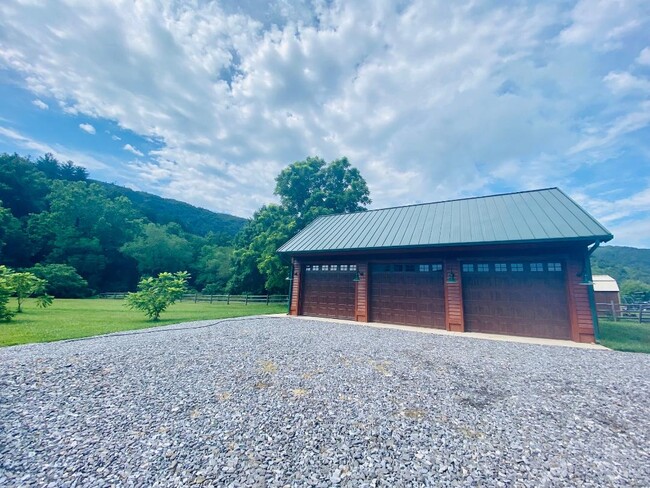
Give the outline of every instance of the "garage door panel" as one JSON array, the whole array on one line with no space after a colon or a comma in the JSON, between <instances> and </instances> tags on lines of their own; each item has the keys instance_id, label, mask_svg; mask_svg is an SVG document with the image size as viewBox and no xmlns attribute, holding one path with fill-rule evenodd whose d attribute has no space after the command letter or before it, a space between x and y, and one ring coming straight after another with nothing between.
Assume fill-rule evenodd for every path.
<instances>
[{"instance_id":1,"label":"garage door panel","mask_svg":"<svg viewBox=\"0 0 650 488\"><path fill-rule=\"evenodd\" d=\"M543 271L531 271L532 267L530 263L524 263L524 271L513 271L509 262L507 272L496 272L494 263L488 263L488 272L478 272L475 264L474 271L462 270L464 314L466 330L470 331L566 339L570 338L570 325L564 275L562 271L550 271L548 265L543 263Z\"/></svg>"},{"instance_id":2,"label":"garage door panel","mask_svg":"<svg viewBox=\"0 0 650 488\"><path fill-rule=\"evenodd\" d=\"M410 270L406 271L407 267L403 265L380 265L371 267L370 292L370 317L371 321L440 328L445 328L444 291L444 286L441 272L425 272L413 271L414 266L409 266Z\"/></svg>"},{"instance_id":3,"label":"garage door panel","mask_svg":"<svg viewBox=\"0 0 650 488\"><path fill-rule=\"evenodd\" d=\"M304 273L302 301L302 315L316 316L354 320L355 293L354 272L332 271L313 271L309 270Z\"/></svg>"}]
</instances>

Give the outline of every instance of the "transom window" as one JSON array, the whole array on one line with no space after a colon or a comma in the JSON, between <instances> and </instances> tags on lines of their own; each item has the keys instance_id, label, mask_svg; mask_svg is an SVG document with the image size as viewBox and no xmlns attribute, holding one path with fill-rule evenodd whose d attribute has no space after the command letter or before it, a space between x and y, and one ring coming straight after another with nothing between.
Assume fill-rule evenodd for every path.
<instances>
[{"instance_id":1,"label":"transom window","mask_svg":"<svg viewBox=\"0 0 650 488\"><path fill-rule=\"evenodd\" d=\"M465 264L462 264L462 271L465 272L474 272L474 264L467 263L463 263Z\"/></svg>"},{"instance_id":2,"label":"transom window","mask_svg":"<svg viewBox=\"0 0 650 488\"><path fill-rule=\"evenodd\" d=\"M530 271L533 272L541 272L544 270L543 263L530 263Z\"/></svg>"},{"instance_id":3,"label":"transom window","mask_svg":"<svg viewBox=\"0 0 650 488\"><path fill-rule=\"evenodd\" d=\"M511 271L514 272L523 272L523 263L512 263L511 266Z\"/></svg>"},{"instance_id":4,"label":"transom window","mask_svg":"<svg viewBox=\"0 0 650 488\"><path fill-rule=\"evenodd\" d=\"M507 270L507 264L505 263L495 263L495 272L506 272Z\"/></svg>"},{"instance_id":5,"label":"transom window","mask_svg":"<svg viewBox=\"0 0 650 488\"><path fill-rule=\"evenodd\" d=\"M305 271L309 272L314 271L335 272L340 271L344 272L351 271L356 271L356 265L340 264L305 264Z\"/></svg>"},{"instance_id":6,"label":"transom window","mask_svg":"<svg viewBox=\"0 0 650 488\"><path fill-rule=\"evenodd\" d=\"M444 265L440 264L399 264L395 263L391 264L377 263L373 263L370 269L374 272L402 272L411 273L418 272L422 273L431 272L442 271Z\"/></svg>"},{"instance_id":7,"label":"transom window","mask_svg":"<svg viewBox=\"0 0 650 488\"><path fill-rule=\"evenodd\" d=\"M549 263L548 264L548 271L551 272L557 272L562 271L562 268L561 263L557 262L551 262Z\"/></svg>"},{"instance_id":8,"label":"transom window","mask_svg":"<svg viewBox=\"0 0 650 488\"><path fill-rule=\"evenodd\" d=\"M477 264L477 271L480 272L488 272L489 270L489 264L485 263L481 263Z\"/></svg>"}]
</instances>

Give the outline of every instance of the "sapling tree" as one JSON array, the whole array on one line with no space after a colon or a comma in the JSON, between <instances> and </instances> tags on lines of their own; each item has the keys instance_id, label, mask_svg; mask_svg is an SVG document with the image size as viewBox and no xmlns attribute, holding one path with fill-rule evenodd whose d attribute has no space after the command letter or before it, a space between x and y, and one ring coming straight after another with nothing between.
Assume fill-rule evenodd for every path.
<instances>
[{"instance_id":1,"label":"sapling tree","mask_svg":"<svg viewBox=\"0 0 650 488\"><path fill-rule=\"evenodd\" d=\"M6 278L9 288L17 298L17 312L22 314L22 305L24 300L32 296L36 295L37 299L37 306L44 308L52 304L52 297L45 294L45 289L46 281L37 277L33 273L27 272L9 272Z\"/></svg>"},{"instance_id":2,"label":"sapling tree","mask_svg":"<svg viewBox=\"0 0 650 488\"><path fill-rule=\"evenodd\" d=\"M187 282L190 276L187 271L175 272L177 273L162 272L156 277L150 277L142 278L138 285L138 291L134 293L129 293L126 298L126 305L133 309L142 310L152 321L158 321L161 313L178 300L181 299L187 288Z\"/></svg>"}]
</instances>

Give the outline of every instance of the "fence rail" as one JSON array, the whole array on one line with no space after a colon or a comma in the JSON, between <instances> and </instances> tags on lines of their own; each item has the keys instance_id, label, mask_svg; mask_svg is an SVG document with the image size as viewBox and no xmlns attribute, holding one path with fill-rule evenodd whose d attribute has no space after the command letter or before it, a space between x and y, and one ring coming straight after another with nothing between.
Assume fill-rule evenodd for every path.
<instances>
[{"instance_id":1,"label":"fence rail","mask_svg":"<svg viewBox=\"0 0 650 488\"><path fill-rule=\"evenodd\" d=\"M646 303L634 303L620 304L613 302L607 303L597 303L596 306L597 313L599 318L604 319L618 321L634 321L640 323L650 323L650 304Z\"/></svg>"},{"instance_id":2,"label":"fence rail","mask_svg":"<svg viewBox=\"0 0 650 488\"><path fill-rule=\"evenodd\" d=\"M257 304L288 304L288 295L220 295L216 294L212 295L207 295L199 293L188 293L183 295L180 301L188 302L188 301L196 303L200 302L217 303L224 303L228 304L232 303ZM124 299L128 292L111 292L98 294L99 298L116 299Z\"/></svg>"}]
</instances>

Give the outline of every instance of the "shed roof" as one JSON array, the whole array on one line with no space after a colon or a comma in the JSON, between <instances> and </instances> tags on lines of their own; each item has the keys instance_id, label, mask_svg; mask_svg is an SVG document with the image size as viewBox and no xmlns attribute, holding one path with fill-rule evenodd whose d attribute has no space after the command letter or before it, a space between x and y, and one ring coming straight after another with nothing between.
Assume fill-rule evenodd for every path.
<instances>
[{"instance_id":1,"label":"shed roof","mask_svg":"<svg viewBox=\"0 0 650 488\"><path fill-rule=\"evenodd\" d=\"M620 292L618 284L614 278L608 275L593 275L592 279L593 283L593 287L595 292Z\"/></svg>"},{"instance_id":2,"label":"shed roof","mask_svg":"<svg viewBox=\"0 0 650 488\"><path fill-rule=\"evenodd\" d=\"M610 241L612 234L576 203L558 188L544 189L397 207L344 214L321 216L278 249L278 252L292 254L331 251L386 249L548 241Z\"/></svg>"}]
</instances>

